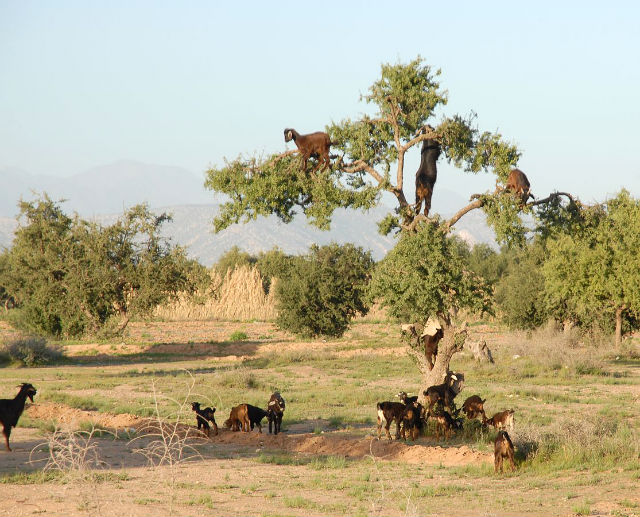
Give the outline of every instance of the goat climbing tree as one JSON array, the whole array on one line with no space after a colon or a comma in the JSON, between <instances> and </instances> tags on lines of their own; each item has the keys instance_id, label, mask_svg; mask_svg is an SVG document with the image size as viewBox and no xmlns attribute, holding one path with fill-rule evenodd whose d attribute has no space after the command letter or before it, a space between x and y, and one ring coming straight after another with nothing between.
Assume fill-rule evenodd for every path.
<instances>
[{"instance_id":1,"label":"goat climbing tree","mask_svg":"<svg viewBox=\"0 0 640 517\"><path fill-rule=\"evenodd\" d=\"M467 173L487 172L496 176L488 184L504 185L510 172L520 157L519 149L497 133L482 132L476 127L474 114L445 116L434 122L436 109L447 104L447 94L437 81L440 71L434 70L419 57L407 64L384 64L381 68L381 76L361 99L377 108L376 114L330 124L326 129L332 142L333 162L331 167L312 174L302 170L296 150L264 157L241 157L207 171L206 188L227 194L229 199L213 222L217 232L232 224L274 214L288 223L301 211L312 225L329 230L332 215L336 208L368 209L379 203L383 190L393 195L398 205L379 224L380 233L400 233L398 245L379 266L372 283L372 290L393 315L406 321L426 321L429 316L438 316L443 326L443 336L434 368L429 370L414 349L412 353L423 374L425 388L443 381L452 355L463 347L466 329L454 321L452 315L458 307L480 311L489 309L488 289L456 260L449 234L458 220L474 209L483 209L500 242L523 243L526 229L521 218L523 212L532 213L537 201L524 206L515 195L503 188L476 195L449 220L443 221L437 216L428 219L417 213L405 194L406 179L405 158L408 152L426 139L437 139L447 161ZM555 194L550 197L552 209L546 209L549 217L567 209Z\"/></svg>"}]
</instances>

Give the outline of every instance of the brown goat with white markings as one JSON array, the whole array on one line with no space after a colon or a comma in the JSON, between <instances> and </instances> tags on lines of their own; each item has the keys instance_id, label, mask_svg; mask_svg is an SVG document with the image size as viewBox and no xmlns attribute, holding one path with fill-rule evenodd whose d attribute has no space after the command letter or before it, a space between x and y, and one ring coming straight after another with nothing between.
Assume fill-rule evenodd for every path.
<instances>
[{"instance_id":1,"label":"brown goat with white markings","mask_svg":"<svg viewBox=\"0 0 640 517\"><path fill-rule=\"evenodd\" d=\"M498 471L503 472L503 461L505 458L510 462L511 470L515 471L514 452L513 444L507 432L501 430L496 438L494 442L494 470L496 474Z\"/></svg>"},{"instance_id":2,"label":"brown goat with white markings","mask_svg":"<svg viewBox=\"0 0 640 517\"><path fill-rule=\"evenodd\" d=\"M292 128L288 128L284 130L285 142L294 141L300 152L302 157L302 168L306 173L307 163L309 158L314 157L318 159L318 163L312 172L325 167L330 168L330 158L329 153L331 142L329 135L324 132L318 132L302 135Z\"/></svg>"},{"instance_id":3,"label":"brown goat with white markings","mask_svg":"<svg viewBox=\"0 0 640 517\"><path fill-rule=\"evenodd\" d=\"M427 389L423 393L428 404L428 413L432 414L433 407L437 402L441 401L443 405L451 410L453 409L453 400L463 387L463 380L453 373L447 375L443 384L431 386Z\"/></svg>"},{"instance_id":4,"label":"brown goat with white markings","mask_svg":"<svg viewBox=\"0 0 640 517\"><path fill-rule=\"evenodd\" d=\"M406 441L407 431L412 441L415 441L419 434L426 416L425 408L419 403L414 401L406 404L402 420L402 427L401 436Z\"/></svg>"},{"instance_id":5,"label":"brown goat with white markings","mask_svg":"<svg viewBox=\"0 0 640 517\"><path fill-rule=\"evenodd\" d=\"M383 423L385 427L386 434L389 440L392 440L389 429L391 424L395 419L396 425L396 439L400 439L400 428L404 415L407 406L403 403L386 401L377 403L377 416L378 438L379 440L381 438L381 434Z\"/></svg>"}]
</instances>

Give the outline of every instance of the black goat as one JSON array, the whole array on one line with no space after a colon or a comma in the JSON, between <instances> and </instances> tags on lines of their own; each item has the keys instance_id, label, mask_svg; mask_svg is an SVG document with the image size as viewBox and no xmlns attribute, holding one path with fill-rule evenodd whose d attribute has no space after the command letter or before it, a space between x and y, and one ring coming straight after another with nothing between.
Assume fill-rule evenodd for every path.
<instances>
[{"instance_id":1,"label":"black goat","mask_svg":"<svg viewBox=\"0 0 640 517\"><path fill-rule=\"evenodd\" d=\"M442 401L443 405L453 412L453 400L462 389L463 385L463 380L458 378L455 374L448 374L443 384L431 386L426 390L423 393L428 403L428 413L433 415L433 407L437 402Z\"/></svg>"},{"instance_id":2,"label":"black goat","mask_svg":"<svg viewBox=\"0 0 640 517\"><path fill-rule=\"evenodd\" d=\"M409 397L406 392L402 391L398 393L397 397L400 398L403 404L408 405L417 402L418 398L418 396L413 396Z\"/></svg>"},{"instance_id":3,"label":"black goat","mask_svg":"<svg viewBox=\"0 0 640 517\"><path fill-rule=\"evenodd\" d=\"M24 383L20 385L20 390L14 399L0 399L0 422L3 426L3 431L7 451L11 451L9 444L9 439L11 432L11 428L16 426L19 419L23 411L27 396L33 403L33 398L37 392L36 388L29 383Z\"/></svg>"},{"instance_id":4,"label":"black goat","mask_svg":"<svg viewBox=\"0 0 640 517\"><path fill-rule=\"evenodd\" d=\"M386 401L377 403L377 415L378 439L381 438L382 425L384 424L387 437L391 440L391 435L389 429L391 424L395 419L396 423L396 439L400 439L400 427L407 407L405 404L398 402L392 402Z\"/></svg>"},{"instance_id":5,"label":"black goat","mask_svg":"<svg viewBox=\"0 0 640 517\"><path fill-rule=\"evenodd\" d=\"M250 425L251 430L253 430L255 425L259 426L258 427L258 432L262 434L262 427L261 423L262 419L268 416L268 412L261 408L247 404L246 403Z\"/></svg>"},{"instance_id":6,"label":"black goat","mask_svg":"<svg viewBox=\"0 0 640 517\"><path fill-rule=\"evenodd\" d=\"M330 160L329 151L331 144L330 136L324 132L316 132L309 134L301 135L294 129L288 128L284 130L285 142L293 140L300 151L302 158L302 170L306 171L308 159L312 157L318 158L318 165L312 171L312 173L321 168L330 167Z\"/></svg>"},{"instance_id":7,"label":"black goat","mask_svg":"<svg viewBox=\"0 0 640 517\"><path fill-rule=\"evenodd\" d=\"M202 429L208 438L210 435L210 430L209 421L212 423L214 430L215 435L218 435L218 427L215 421L214 414L217 408L212 408L208 407L204 409L200 408L200 402L192 402L192 410L196 413L197 425L198 430Z\"/></svg>"},{"instance_id":8,"label":"black goat","mask_svg":"<svg viewBox=\"0 0 640 517\"><path fill-rule=\"evenodd\" d=\"M431 200L434 188L437 178L437 168L436 163L441 151L440 145L433 137L422 141L421 160L419 168L416 172L415 205L415 213L419 215L423 200L425 204L424 215L428 217L431 206ZM418 131L418 134L424 134L435 131L431 126L427 125Z\"/></svg>"},{"instance_id":9,"label":"black goat","mask_svg":"<svg viewBox=\"0 0 640 517\"><path fill-rule=\"evenodd\" d=\"M276 392L272 394L268 403L267 414L269 425L269 432L271 435L272 429L272 425L273 423L274 434L278 434L281 429L281 425L285 408L285 401L279 392Z\"/></svg>"}]
</instances>

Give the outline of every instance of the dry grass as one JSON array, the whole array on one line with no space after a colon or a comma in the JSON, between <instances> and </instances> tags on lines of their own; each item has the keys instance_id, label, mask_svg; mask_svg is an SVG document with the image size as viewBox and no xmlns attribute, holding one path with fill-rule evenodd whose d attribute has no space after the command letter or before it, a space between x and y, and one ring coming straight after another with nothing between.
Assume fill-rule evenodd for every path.
<instances>
[{"instance_id":1,"label":"dry grass","mask_svg":"<svg viewBox=\"0 0 640 517\"><path fill-rule=\"evenodd\" d=\"M269 321L275 319L276 315L273 281L269 294L264 292L262 277L256 267L241 266L232 270L228 270L223 279L215 269L210 271L211 283L207 292L200 292L193 295L182 294L177 301L158 307L154 314L158 318L170 321L199 321L216 319L221 320L241 321L252 320Z\"/></svg>"},{"instance_id":2,"label":"dry grass","mask_svg":"<svg viewBox=\"0 0 640 517\"><path fill-rule=\"evenodd\" d=\"M253 266L239 266L232 270L228 270L223 279L213 267L210 272L211 281L208 289L204 292L199 292L194 295L182 294L178 300L158 307L153 314L156 318L166 321L207 321L211 320L240 321L256 320L261 321L274 321L277 316L276 302L274 293L277 279L272 279L269 293L264 292L263 279L257 267ZM358 318L354 321L370 322L387 321L387 315L386 310L375 303L366 316Z\"/></svg>"}]
</instances>

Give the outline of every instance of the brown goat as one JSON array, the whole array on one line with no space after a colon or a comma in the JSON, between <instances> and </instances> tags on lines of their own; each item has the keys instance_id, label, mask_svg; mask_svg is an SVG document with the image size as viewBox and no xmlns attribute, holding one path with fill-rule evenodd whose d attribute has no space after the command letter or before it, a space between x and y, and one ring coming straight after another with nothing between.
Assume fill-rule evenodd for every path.
<instances>
[{"instance_id":1,"label":"brown goat","mask_svg":"<svg viewBox=\"0 0 640 517\"><path fill-rule=\"evenodd\" d=\"M398 393L397 397L401 400L403 404L408 405L417 402L418 396L411 396L410 398L406 392L402 391Z\"/></svg>"},{"instance_id":2,"label":"brown goat","mask_svg":"<svg viewBox=\"0 0 640 517\"><path fill-rule=\"evenodd\" d=\"M250 422L248 412L248 408L247 404L241 404L231 409L229 418L224 422L224 426L231 429L233 432L238 431L249 432L250 428Z\"/></svg>"},{"instance_id":3,"label":"brown goat","mask_svg":"<svg viewBox=\"0 0 640 517\"><path fill-rule=\"evenodd\" d=\"M300 151L302 158L302 168L306 173L307 163L309 158L314 157L318 159L318 164L312 171L312 173L319 169L327 167L330 168L330 160L329 151L331 144L330 136L324 132L317 132L305 135L301 135L294 129L288 128L284 130L285 142L293 140Z\"/></svg>"},{"instance_id":4,"label":"brown goat","mask_svg":"<svg viewBox=\"0 0 640 517\"><path fill-rule=\"evenodd\" d=\"M279 392L273 392L268 403L267 412L269 431L270 435L272 431L272 425L273 423L274 434L278 434L281 429L281 425L285 408L285 401Z\"/></svg>"},{"instance_id":5,"label":"brown goat","mask_svg":"<svg viewBox=\"0 0 640 517\"><path fill-rule=\"evenodd\" d=\"M530 192L530 184L528 179L522 171L516 168L511 171L506 182L506 189L511 191L517 195L520 199L522 204L525 205L529 197L533 198L533 196Z\"/></svg>"},{"instance_id":6,"label":"brown goat","mask_svg":"<svg viewBox=\"0 0 640 517\"><path fill-rule=\"evenodd\" d=\"M441 413L435 414L429 414L428 416L435 421L436 425L436 439L439 440L442 432L446 440L450 438L453 431L458 428L458 423L447 411L442 411Z\"/></svg>"},{"instance_id":7,"label":"brown goat","mask_svg":"<svg viewBox=\"0 0 640 517\"><path fill-rule=\"evenodd\" d=\"M412 441L415 441L419 434L423 426L423 422L426 416L425 408L417 402L411 402L406 405L402 420L402 426L401 437L406 441L407 430Z\"/></svg>"},{"instance_id":8,"label":"brown goat","mask_svg":"<svg viewBox=\"0 0 640 517\"><path fill-rule=\"evenodd\" d=\"M487 418L483 406L484 402L486 402L486 399L481 399L479 395L474 395L467 398L463 404L462 409L468 419L473 419L481 415L483 416L483 420Z\"/></svg>"},{"instance_id":9,"label":"brown goat","mask_svg":"<svg viewBox=\"0 0 640 517\"><path fill-rule=\"evenodd\" d=\"M396 423L396 439L400 439L400 428L404 415L406 407L403 403L386 401L377 403L377 416L378 438L379 440L381 437L382 424L384 424L387 437L391 440L391 435L389 429L391 424L395 419Z\"/></svg>"},{"instance_id":10,"label":"brown goat","mask_svg":"<svg viewBox=\"0 0 640 517\"><path fill-rule=\"evenodd\" d=\"M514 453L514 448L508 432L500 430L494 442L494 470L496 474L498 471L503 472L503 461L506 457L510 463L511 469L513 471L515 470Z\"/></svg>"},{"instance_id":11,"label":"brown goat","mask_svg":"<svg viewBox=\"0 0 640 517\"><path fill-rule=\"evenodd\" d=\"M494 414L490 419L483 418L483 424L493 426L497 430L504 429L508 428L512 433L514 428L514 410L510 409L505 411Z\"/></svg>"}]
</instances>

